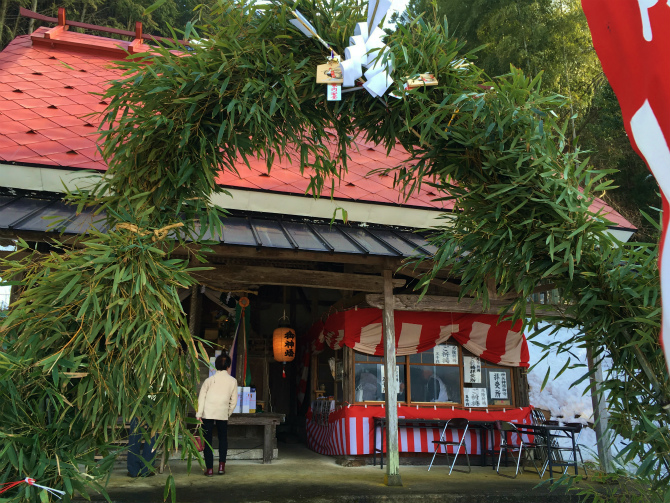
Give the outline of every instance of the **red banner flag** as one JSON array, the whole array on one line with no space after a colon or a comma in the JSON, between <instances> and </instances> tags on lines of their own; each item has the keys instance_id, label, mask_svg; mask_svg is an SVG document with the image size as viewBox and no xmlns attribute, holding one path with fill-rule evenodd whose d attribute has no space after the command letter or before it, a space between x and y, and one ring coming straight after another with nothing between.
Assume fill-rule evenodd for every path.
<instances>
[{"instance_id":1,"label":"red banner flag","mask_svg":"<svg viewBox=\"0 0 670 503\"><path fill-rule=\"evenodd\" d=\"M668 222L670 218L668 199L670 192L670 0L581 0L593 39L593 43L605 73L619 101L627 134L634 149L644 159L660 186L662 198L663 218L659 262L661 281L663 316L661 335L661 343L665 351L666 365L670 363L670 244L668 240Z\"/></svg>"}]
</instances>

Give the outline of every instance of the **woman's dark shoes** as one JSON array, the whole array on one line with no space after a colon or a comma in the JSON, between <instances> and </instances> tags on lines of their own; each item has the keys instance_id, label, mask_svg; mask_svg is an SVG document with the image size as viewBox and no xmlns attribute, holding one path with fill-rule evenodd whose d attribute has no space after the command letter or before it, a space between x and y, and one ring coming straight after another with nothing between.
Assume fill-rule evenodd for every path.
<instances>
[{"instance_id":1,"label":"woman's dark shoes","mask_svg":"<svg viewBox=\"0 0 670 503\"><path fill-rule=\"evenodd\" d=\"M221 475L225 474L225 463L221 462L219 463L218 474Z\"/></svg>"},{"instance_id":2,"label":"woman's dark shoes","mask_svg":"<svg viewBox=\"0 0 670 503\"><path fill-rule=\"evenodd\" d=\"M206 477L210 477L213 476L213 469L211 468L205 470L204 474Z\"/></svg>"}]
</instances>

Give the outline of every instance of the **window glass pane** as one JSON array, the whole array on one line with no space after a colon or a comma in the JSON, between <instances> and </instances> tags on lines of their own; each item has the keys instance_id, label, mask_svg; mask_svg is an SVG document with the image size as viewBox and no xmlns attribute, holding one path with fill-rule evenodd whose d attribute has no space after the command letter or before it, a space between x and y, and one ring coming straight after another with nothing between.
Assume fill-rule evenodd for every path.
<instances>
[{"instance_id":1,"label":"window glass pane","mask_svg":"<svg viewBox=\"0 0 670 503\"><path fill-rule=\"evenodd\" d=\"M341 230L353 238L367 249L371 253L375 255L381 255L396 256L398 255L377 241L364 230L360 228L342 227Z\"/></svg>"},{"instance_id":2,"label":"window glass pane","mask_svg":"<svg viewBox=\"0 0 670 503\"><path fill-rule=\"evenodd\" d=\"M383 357L381 356L369 355L357 352L355 354L355 361L358 362L367 362L382 363L383 359Z\"/></svg>"},{"instance_id":3,"label":"window glass pane","mask_svg":"<svg viewBox=\"0 0 670 503\"><path fill-rule=\"evenodd\" d=\"M385 400L385 375L383 363L356 363L355 368L355 402L374 401L381 401ZM401 402L406 401L405 370L405 365L398 365L397 368L399 387L400 391L397 396L397 400Z\"/></svg>"},{"instance_id":4,"label":"window glass pane","mask_svg":"<svg viewBox=\"0 0 670 503\"><path fill-rule=\"evenodd\" d=\"M459 366L425 365L410 366L411 398L412 402L429 402L446 403L461 402L461 372Z\"/></svg>"},{"instance_id":5,"label":"window glass pane","mask_svg":"<svg viewBox=\"0 0 670 503\"><path fill-rule=\"evenodd\" d=\"M353 244L336 228L320 224L314 224L313 226L330 245L334 248L334 252L339 253L354 253L361 254L363 252Z\"/></svg>"},{"instance_id":6,"label":"window glass pane","mask_svg":"<svg viewBox=\"0 0 670 503\"><path fill-rule=\"evenodd\" d=\"M460 359L458 345L452 344L441 344L424 352L412 355L410 355L410 363L437 364L460 365Z\"/></svg>"},{"instance_id":7,"label":"window glass pane","mask_svg":"<svg viewBox=\"0 0 670 503\"><path fill-rule=\"evenodd\" d=\"M257 244L251 229L248 224L247 220L245 219L234 217L229 217L224 219L223 240L224 243L229 244L256 246Z\"/></svg>"},{"instance_id":8,"label":"window glass pane","mask_svg":"<svg viewBox=\"0 0 670 503\"><path fill-rule=\"evenodd\" d=\"M309 229L307 225L300 223L288 222L284 222L284 226L296 242L300 249L306 250L325 251L329 251Z\"/></svg>"},{"instance_id":9,"label":"window glass pane","mask_svg":"<svg viewBox=\"0 0 670 503\"><path fill-rule=\"evenodd\" d=\"M276 248L287 248L292 249L293 247L286 237L278 222L269 220L253 219L252 223L264 247L265 246Z\"/></svg>"}]
</instances>

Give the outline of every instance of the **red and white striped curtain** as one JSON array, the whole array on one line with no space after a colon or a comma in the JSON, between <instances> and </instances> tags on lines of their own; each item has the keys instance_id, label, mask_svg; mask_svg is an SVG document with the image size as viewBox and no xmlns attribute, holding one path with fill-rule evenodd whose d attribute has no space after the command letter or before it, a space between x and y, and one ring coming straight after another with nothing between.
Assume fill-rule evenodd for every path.
<instances>
[{"instance_id":1,"label":"red and white striped curtain","mask_svg":"<svg viewBox=\"0 0 670 503\"><path fill-rule=\"evenodd\" d=\"M520 329L522 324L520 320L513 324L508 321L498 323L499 317L495 315L463 313L396 311L394 315L396 343L396 351L399 356L421 353L447 341L451 338L477 356L491 363L513 367L529 367L529 354L526 340ZM312 352L320 352L327 346L333 349L339 349L346 346L364 354L383 355L382 310L374 308L364 308L345 311L333 314L324 323L320 322L313 326L309 333Z\"/></svg>"}]
</instances>

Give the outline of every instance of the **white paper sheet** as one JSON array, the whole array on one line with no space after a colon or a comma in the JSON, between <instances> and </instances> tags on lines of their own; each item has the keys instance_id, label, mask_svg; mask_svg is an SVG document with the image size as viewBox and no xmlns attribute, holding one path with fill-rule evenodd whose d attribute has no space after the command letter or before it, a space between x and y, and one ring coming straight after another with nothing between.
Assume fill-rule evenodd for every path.
<instances>
[{"instance_id":1,"label":"white paper sheet","mask_svg":"<svg viewBox=\"0 0 670 503\"><path fill-rule=\"evenodd\" d=\"M378 27L381 21L388 11L392 4L392 0L369 0L368 4L367 23L370 30L374 31L375 28Z\"/></svg>"},{"instance_id":2,"label":"white paper sheet","mask_svg":"<svg viewBox=\"0 0 670 503\"><path fill-rule=\"evenodd\" d=\"M489 379L490 387L490 392L492 400L499 399L508 399L507 386L507 373L503 371L504 372L492 372L490 371L488 375Z\"/></svg>"},{"instance_id":3,"label":"white paper sheet","mask_svg":"<svg viewBox=\"0 0 670 503\"><path fill-rule=\"evenodd\" d=\"M383 30L379 29L374 30L373 32L367 40L365 45L366 45L367 58L363 62L366 67L371 66L373 62L379 55L382 50L387 50L382 40L384 34Z\"/></svg>"},{"instance_id":4,"label":"white paper sheet","mask_svg":"<svg viewBox=\"0 0 670 503\"><path fill-rule=\"evenodd\" d=\"M373 97L375 97L383 95L389 87L393 84L393 80L387 72L380 72L368 80L363 86Z\"/></svg>"},{"instance_id":5,"label":"white paper sheet","mask_svg":"<svg viewBox=\"0 0 670 503\"><path fill-rule=\"evenodd\" d=\"M340 65L342 72L343 83L343 87L351 87L355 85L355 80L362 77L362 68L359 60L348 59L340 63Z\"/></svg>"},{"instance_id":6,"label":"white paper sheet","mask_svg":"<svg viewBox=\"0 0 670 503\"><path fill-rule=\"evenodd\" d=\"M361 22L363 23L357 23L355 28L354 31L354 35L358 36L358 35L362 36L366 42L369 36L368 24L365 22Z\"/></svg>"},{"instance_id":7,"label":"white paper sheet","mask_svg":"<svg viewBox=\"0 0 670 503\"><path fill-rule=\"evenodd\" d=\"M464 357L464 383L481 383L481 361L479 357Z\"/></svg>"},{"instance_id":8,"label":"white paper sheet","mask_svg":"<svg viewBox=\"0 0 670 503\"><path fill-rule=\"evenodd\" d=\"M338 84L327 84L326 87L327 101L341 101L341 86ZM332 372L334 376L334 361L333 363L333 367Z\"/></svg>"},{"instance_id":9,"label":"white paper sheet","mask_svg":"<svg viewBox=\"0 0 670 503\"><path fill-rule=\"evenodd\" d=\"M386 379L385 376L385 368L383 364L378 364L377 369L378 375L381 382L381 391L384 395L386 393L385 386ZM395 374L396 386L398 390L398 393L400 393L400 379L398 369L396 368Z\"/></svg>"},{"instance_id":10,"label":"white paper sheet","mask_svg":"<svg viewBox=\"0 0 670 503\"><path fill-rule=\"evenodd\" d=\"M309 38L312 38L312 33L308 30L310 29L316 34L316 31L312 24L296 9L295 12L296 16L301 20L295 19L289 21L304 34ZM310 28L309 29L306 28L306 26Z\"/></svg>"},{"instance_id":11,"label":"white paper sheet","mask_svg":"<svg viewBox=\"0 0 670 503\"><path fill-rule=\"evenodd\" d=\"M360 35L355 35L350 37L349 41L349 45L351 46L356 45L360 45L364 47L366 46L366 41L364 37Z\"/></svg>"},{"instance_id":12,"label":"white paper sheet","mask_svg":"<svg viewBox=\"0 0 670 503\"><path fill-rule=\"evenodd\" d=\"M436 346L433 351L435 364L458 365L458 347L454 345L441 344Z\"/></svg>"},{"instance_id":13,"label":"white paper sheet","mask_svg":"<svg viewBox=\"0 0 670 503\"><path fill-rule=\"evenodd\" d=\"M464 407L488 407L488 401L486 388L464 388Z\"/></svg>"},{"instance_id":14,"label":"white paper sheet","mask_svg":"<svg viewBox=\"0 0 670 503\"><path fill-rule=\"evenodd\" d=\"M390 61L386 63L382 62L384 57L383 54L379 60L378 60L365 71L365 78L369 80L376 75L384 71L389 74L393 71L393 67L390 63Z\"/></svg>"}]
</instances>

